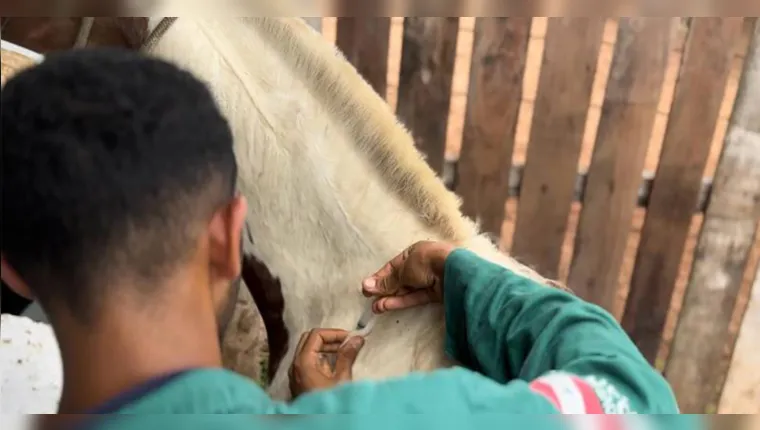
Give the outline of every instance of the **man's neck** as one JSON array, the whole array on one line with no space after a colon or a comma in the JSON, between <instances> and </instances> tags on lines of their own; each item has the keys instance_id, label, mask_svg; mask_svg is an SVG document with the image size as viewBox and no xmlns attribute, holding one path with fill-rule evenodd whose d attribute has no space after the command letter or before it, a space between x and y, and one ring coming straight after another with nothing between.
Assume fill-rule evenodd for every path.
<instances>
[{"instance_id":1,"label":"man's neck","mask_svg":"<svg viewBox=\"0 0 760 430\"><path fill-rule=\"evenodd\" d=\"M68 330L57 331L62 356L64 375L63 390L58 413L83 413L93 409L124 392L157 378L179 371L197 368L221 367L221 353L213 315L203 318L194 313L179 312L178 315L189 315L193 318L173 318L167 315L151 319L120 309L97 323L94 329L67 324Z\"/></svg>"}]
</instances>

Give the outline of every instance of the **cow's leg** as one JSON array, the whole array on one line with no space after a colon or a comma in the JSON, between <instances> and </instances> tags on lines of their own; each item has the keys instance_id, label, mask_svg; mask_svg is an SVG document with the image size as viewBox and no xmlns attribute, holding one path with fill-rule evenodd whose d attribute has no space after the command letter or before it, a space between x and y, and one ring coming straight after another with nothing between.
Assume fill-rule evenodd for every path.
<instances>
[{"instance_id":1,"label":"cow's leg","mask_svg":"<svg viewBox=\"0 0 760 430\"><path fill-rule=\"evenodd\" d=\"M268 382L266 366L268 362L268 347L265 328L259 312L246 286L241 285L234 314L225 334L222 345L223 365L227 368L252 379L265 386Z\"/></svg>"}]
</instances>

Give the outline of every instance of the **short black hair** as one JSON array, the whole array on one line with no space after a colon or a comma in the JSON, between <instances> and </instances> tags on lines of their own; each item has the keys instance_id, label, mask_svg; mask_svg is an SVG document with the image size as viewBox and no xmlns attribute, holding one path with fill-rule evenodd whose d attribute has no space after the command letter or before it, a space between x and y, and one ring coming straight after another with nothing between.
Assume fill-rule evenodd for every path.
<instances>
[{"instance_id":1,"label":"short black hair","mask_svg":"<svg viewBox=\"0 0 760 430\"><path fill-rule=\"evenodd\" d=\"M78 50L50 55L40 64L23 71L8 80L0 96L2 148L2 251L7 261L29 285L40 301L61 303L82 319L93 313L95 304L109 292L109 282L132 276L148 282L156 280L192 252L202 224L234 194L237 171L230 128L205 85L189 73L165 61L126 50L99 48Z\"/></svg>"}]
</instances>

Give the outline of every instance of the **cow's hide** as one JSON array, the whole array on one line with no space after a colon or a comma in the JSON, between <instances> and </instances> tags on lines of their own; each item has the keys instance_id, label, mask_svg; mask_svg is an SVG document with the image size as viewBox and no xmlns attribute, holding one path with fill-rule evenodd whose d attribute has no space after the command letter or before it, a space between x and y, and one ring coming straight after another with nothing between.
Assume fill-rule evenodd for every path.
<instances>
[{"instance_id":1,"label":"cow's hide","mask_svg":"<svg viewBox=\"0 0 760 430\"><path fill-rule=\"evenodd\" d=\"M535 272L500 253L485 236L479 235L475 224L461 214L457 197L447 190L414 147L413 140L385 103L330 43L297 18L252 18L202 20L180 17L152 50L153 54L178 64L208 83L232 127L239 167L239 188L249 201L248 223L253 241L245 244L245 251L262 261L282 283L285 304L284 321L291 334L287 352L271 384L270 394L282 400L289 397L287 368L300 333L317 326L353 329L367 302L360 292L360 281L409 244L421 239L446 239L474 250L484 257L543 282ZM379 379L448 365L443 352L443 320L441 306L429 306L380 316L353 369L357 379Z\"/></svg>"}]
</instances>

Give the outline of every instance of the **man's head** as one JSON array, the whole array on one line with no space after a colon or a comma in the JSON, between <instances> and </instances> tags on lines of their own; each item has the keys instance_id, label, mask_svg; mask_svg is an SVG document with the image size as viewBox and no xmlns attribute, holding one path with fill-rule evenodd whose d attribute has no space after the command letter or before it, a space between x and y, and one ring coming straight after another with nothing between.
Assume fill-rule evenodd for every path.
<instances>
[{"instance_id":1,"label":"man's head","mask_svg":"<svg viewBox=\"0 0 760 430\"><path fill-rule=\"evenodd\" d=\"M2 137L2 278L19 293L36 296L54 321L61 313L83 324L92 323L118 307L136 304L136 308L158 306L161 310L175 302L193 303L189 309L212 305L222 331L235 303L240 272L241 234L246 207L243 199L235 196L236 167L231 132L206 87L193 76L165 62L124 50L81 50L50 56L40 65L24 71L9 80L0 97Z\"/></svg>"}]
</instances>

